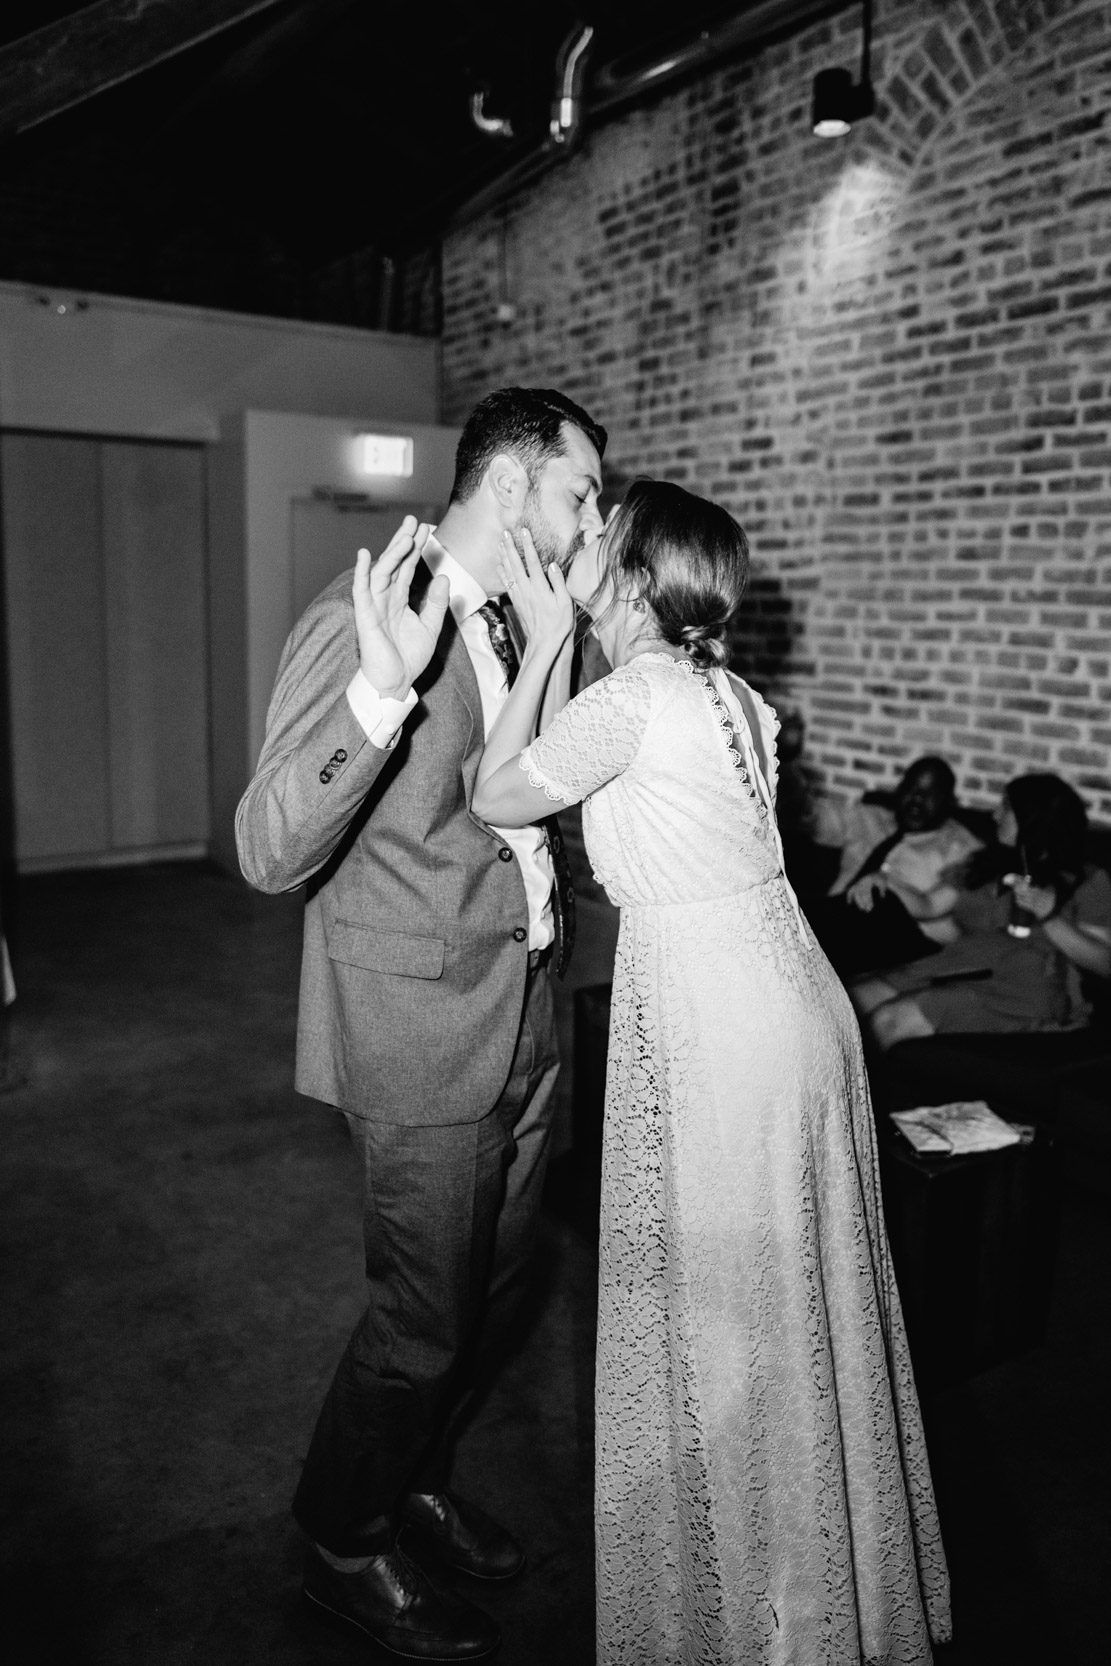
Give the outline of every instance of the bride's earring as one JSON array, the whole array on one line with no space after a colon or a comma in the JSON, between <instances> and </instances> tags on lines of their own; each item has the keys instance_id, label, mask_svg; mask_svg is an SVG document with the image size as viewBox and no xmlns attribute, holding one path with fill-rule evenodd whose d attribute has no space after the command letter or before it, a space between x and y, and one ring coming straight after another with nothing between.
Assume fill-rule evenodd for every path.
<instances>
[{"instance_id":1,"label":"bride's earring","mask_svg":"<svg viewBox=\"0 0 1111 1666\"><path fill-rule=\"evenodd\" d=\"M642 613L646 611L646 604L644 600L639 597L633 600L632 606L634 610Z\"/></svg>"}]
</instances>

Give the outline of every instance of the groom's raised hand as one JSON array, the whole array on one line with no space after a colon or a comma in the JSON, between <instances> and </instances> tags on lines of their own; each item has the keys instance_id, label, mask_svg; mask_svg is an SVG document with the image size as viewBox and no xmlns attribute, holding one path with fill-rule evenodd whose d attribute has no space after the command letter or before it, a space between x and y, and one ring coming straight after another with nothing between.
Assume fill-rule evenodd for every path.
<instances>
[{"instance_id":1,"label":"groom's raised hand","mask_svg":"<svg viewBox=\"0 0 1111 1666\"><path fill-rule=\"evenodd\" d=\"M429 525L407 515L381 556L372 561L369 549L358 550L353 585L353 596L361 669L368 682L384 698L403 699L431 658L443 624L449 597L448 578L439 575L432 580L418 614L408 603L412 577L430 531Z\"/></svg>"}]
</instances>

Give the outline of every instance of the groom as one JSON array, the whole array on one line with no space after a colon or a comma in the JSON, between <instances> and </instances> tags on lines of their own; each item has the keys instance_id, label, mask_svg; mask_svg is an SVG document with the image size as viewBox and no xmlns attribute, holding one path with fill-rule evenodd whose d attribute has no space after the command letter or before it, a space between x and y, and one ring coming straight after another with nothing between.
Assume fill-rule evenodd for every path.
<instances>
[{"instance_id":1,"label":"groom","mask_svg":"<svg viewBox=\"0 0 1111 1666\"><path fill-rule=\"evenodd\" d=\"M303 1593L316 1610L344 1619L393 1652L416 1659L475 1660L498 1645L492 1618L433 1579L406 1553L483 1579L509 1578L524 1564L522 1548L480 1508L448 1489L452 1417L498 1347L520 1293L543 1187L557 1063L548 965L572 900L553 891L554 828L495 829L469 809L484 738L504 700L515 661L496 599L502 532L527 527L543 560L565 563L602 524L598 508L605 431L567 397L549 390L506 388L481 401L462 430L450 505L435 533L407 518L382 556L337 579L312 604L291 633L279 668L257 771L237 811L237 843L244 876L268 893L306 886L296 1085L301 1092L344 1109L365 1150L364 1239L368 1302L324 1401L293 1506L309 1541Z\"/></svg>"}]
</instances>

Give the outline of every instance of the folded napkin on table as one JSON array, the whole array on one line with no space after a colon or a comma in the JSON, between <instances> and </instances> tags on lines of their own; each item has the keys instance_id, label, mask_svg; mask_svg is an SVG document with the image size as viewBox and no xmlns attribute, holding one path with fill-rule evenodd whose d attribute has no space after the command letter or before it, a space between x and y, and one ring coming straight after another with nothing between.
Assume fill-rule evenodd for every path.
<instances>
[{"instance_id":1,"label":"folded napkin on table","mask_svg":"<svg viewBox=\"0 0 1111 1666\"><path fill-rule=\"evenodd\" d=\"M996 1115L983 1100L922 1107L891 1114L891 1119L919 1153L926 1155L960 1155L997 1149L1019 1143L1023 1137L1020 1131Z\"/></svg>"}]
</instances>

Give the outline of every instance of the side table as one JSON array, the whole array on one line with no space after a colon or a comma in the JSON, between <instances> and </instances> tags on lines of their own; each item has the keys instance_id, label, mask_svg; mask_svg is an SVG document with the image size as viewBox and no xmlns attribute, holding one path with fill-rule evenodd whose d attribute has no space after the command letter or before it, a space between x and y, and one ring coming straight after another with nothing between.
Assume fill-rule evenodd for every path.
<instances>
[{"instance_id":1,"label":"side table","mask_svg":"<svg viewBox=\"0 0 1111 1666\"><path fill-rule=\"evenodd\" d=\"M1030 1142L969 1156L921 1157L885 1116L879 1116L880 1165L887 1225L917 1376L924 1386L941 1387L986 1369L1035 1346L1043 1339L1049 1308L1059 1224L1057 1158L1051 1138L1040 1130Z\"/></svg>"}]
</instances>

